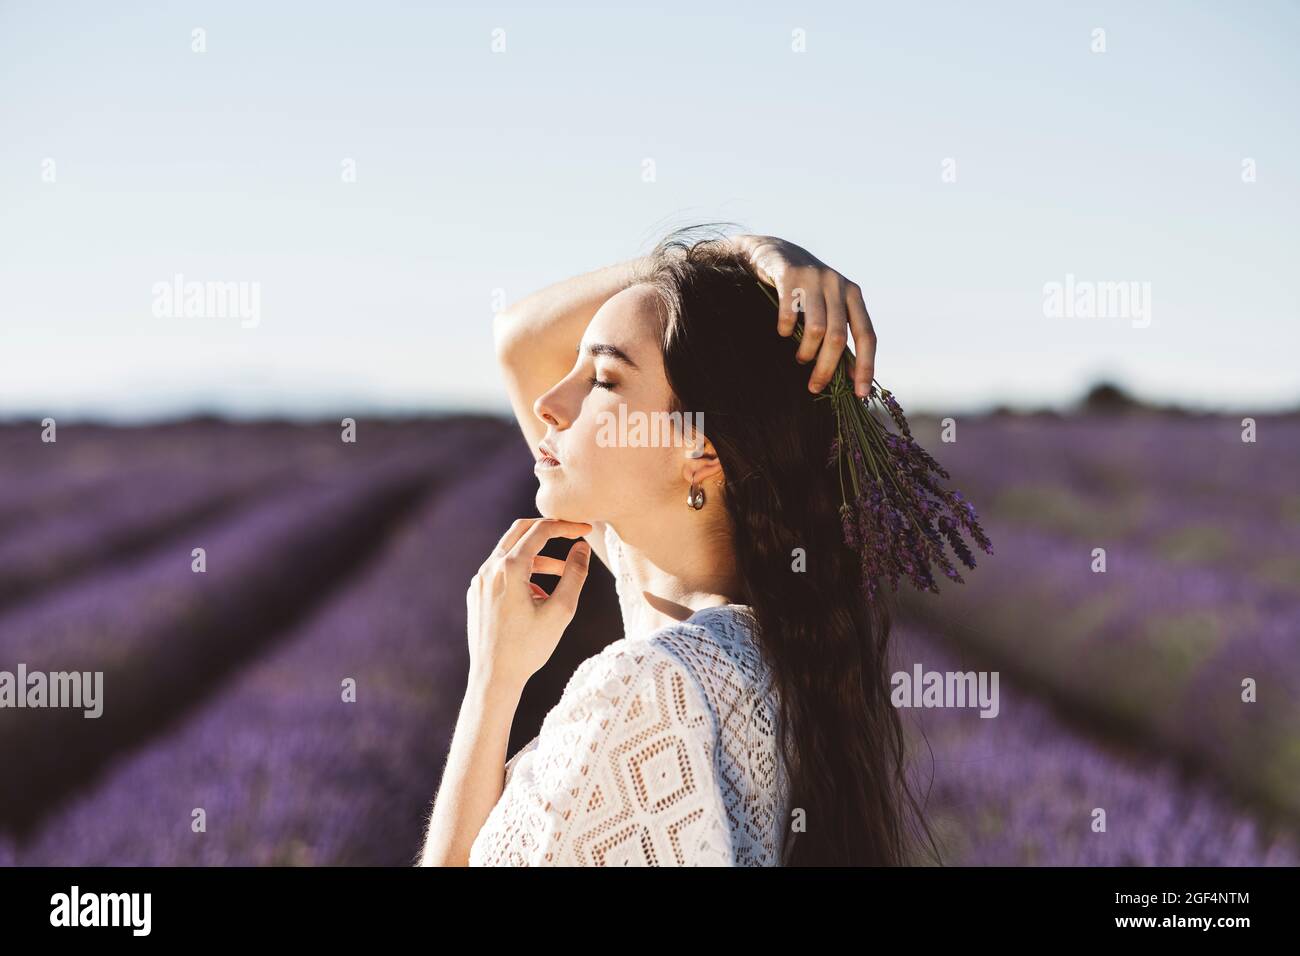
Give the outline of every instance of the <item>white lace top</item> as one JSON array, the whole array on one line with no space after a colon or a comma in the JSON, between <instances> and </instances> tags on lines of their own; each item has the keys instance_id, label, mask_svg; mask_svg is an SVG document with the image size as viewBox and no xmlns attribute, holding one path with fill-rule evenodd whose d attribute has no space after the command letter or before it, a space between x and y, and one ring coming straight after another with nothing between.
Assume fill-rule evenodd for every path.
<instances>
[{"instance_id":1,"label":"white lace top","mask_svg":"<svg viewBox=\"0 0 1300 956\"><path fill-rule=\"evenodd\" d=\"M626 635L577 667L556 706L546 715L539 733L507 762L504 790L470 849L469 865L560 866L656 865L779 866L781 842L788 820L786 771L776 752L776 690L763 686L769 678L750 627L750 608L733 604L700 610L685 621L640 637ZM625 625L634 619L632 586L621 562L621 539L606 525L605 540Z\"/></svg>"}]
</instances>

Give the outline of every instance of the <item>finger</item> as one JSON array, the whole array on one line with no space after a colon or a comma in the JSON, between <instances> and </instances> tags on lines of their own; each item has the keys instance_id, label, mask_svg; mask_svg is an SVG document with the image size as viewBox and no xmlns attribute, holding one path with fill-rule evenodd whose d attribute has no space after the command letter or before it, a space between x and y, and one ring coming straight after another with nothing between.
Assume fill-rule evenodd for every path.
<instances>
[{"instance_id":1,"label":"finger","mask_svg":"<svg viewBox=\"0 0 1300 956\"><path fill-rule=\"evenodd\" d=\"M540 517L519 518L513 522L499 541L494 551L494 555L501 555L508 551L519 539Z\"/></svg>"},{"instance_id":2,"label":"finger","mask_svg":"<svg viewBox=\"0 0 1300 956\"><path fill-rule=\"evenodd\" d=\"M565 566L564 560L546 556L539 555L533 558L532 567L532 574L550 574L557 575L562 574Z\"/></svg>"},{"instance_id":3,"label":"finger","mask_svg":"<svg viewBox=\"0 0 1300 956\"><path fill-rule=\"evenodd\" d=\"M587 577L590 563L590 547L586 541L578 541L570 551L565 570L547 602L547 606L556 608L570 617L576 610L580 593Z\"/></svg>"},{"instance_id":4,"label":"finger","mask_svg":"<svg viewBox=\"0 0 1300 956\"><path fill-rule=\"evenodd\" d=\"M527 529L507 555L508 559L518 560L526 558L530 562L537 555L551 538L560 537L579 538L591 532L594 528L590 523L548 518L541 518Z\"/></svg>"},{"instance_id":5,"label":"finger","mask_svg":"<svg viewBox=\"0 0 1300 956\"><path fill-rule=\"evenodd\" d=\"M790 283L784 275L778 279L779 301L777 330L782 337L789 337L793 332L797 319L797 313L795 307L795 299L797 288Z\"/></svg>"},{"instance_id":6,"label":"finger","mask_svg":"<svg viewBox=\"0 0 1300 956\"><path fill-rule=\"evenodd\" d=\"M829 292L826 297L826 331L809 384L810 391L815 393L823 390L830 381L840 362L840 359L848 340L848 321L843 295L837 292Z\"/></svg>"},{"instance_id":7,"label":"finger","mask_svg":"<svg viewBox=\"0 0 1300 956\"><path fill-rule=\"evenodd\" d=\"M861 398L866 398L869 394L874 375L876 348L876 335L860 289L856 284L852 284L848 292L847 303L855 344L856 357L854 377L856 394Z\"/></svg>"},{"instance_id":8,"label":"finger","mask_svg":"<svg viewBox=\"0 0 1300 956\"><path fill-rule=\"evenodd\" d=\"M796 359L804 363L812 361L816 357L826 330L826 317L824 301L820 289L809 288L805 290L804 304L805 308L803 333L796 354Z\"/></svg>"}]
</instances>

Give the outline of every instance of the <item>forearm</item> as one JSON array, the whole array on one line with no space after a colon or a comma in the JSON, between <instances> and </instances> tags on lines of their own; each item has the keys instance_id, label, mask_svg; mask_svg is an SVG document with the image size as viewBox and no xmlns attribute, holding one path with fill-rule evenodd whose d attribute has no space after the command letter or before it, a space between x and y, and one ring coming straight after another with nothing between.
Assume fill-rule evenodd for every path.
<instances>
[{"instance_id":1,"label":"forearm","mask_svg":"<svg viewBox=\"0 0 1300 956\"><path fill-rule=\"evenodd\" d=\"M494 322L497 358L502 371L509 401L530 448L534 449L545 433L545 426L532 411L535 401L571 371L577 359L576 352L584 331L594 315L609 298L628 287L643 259L638 258L615 264L559 282L531 294L498 313Z\"/></svg>"},{"instance_id":2,"label":"forearm","mask_svg":"<svg viewBox=\"0 0 1300 956\"><path fill-rule=\"evenodd\" d=\"M565 371L573 364L575 348L592 317L604 302L630 284L637 268L645 262L644 257L637 257L557 282L530 294L497 313L494 324L498 354L509 356L511 352L525 348L534 360L540 357L563 359Z\"/></svg>"},{"instance_id":3,"label":"forearm","mask_svg":"<svg viewBox=\"0 0 1300 956\"><path fill-rule=\"evenodd\" d=\"M420 866L464 866L468 864L470 847L502 793L510 730L522 690L472 674L460 709L443 776L431 813Z\"/></svg>"}]
</instances>

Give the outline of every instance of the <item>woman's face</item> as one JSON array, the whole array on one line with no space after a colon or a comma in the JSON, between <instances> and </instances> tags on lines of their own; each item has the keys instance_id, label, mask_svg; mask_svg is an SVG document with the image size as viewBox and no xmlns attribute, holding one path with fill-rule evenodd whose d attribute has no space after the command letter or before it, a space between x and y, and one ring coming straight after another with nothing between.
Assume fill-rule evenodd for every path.
<instances>
[{"instance_id":1,"label":"woman's face","mask_svg":"<svg viewBox=\"0 0 1300 956\"><path fill-rule=\"evenodd\" d=\"M535 401L534 411L548 426L542 445L560 462L555 467L539 461L536 468L539 483L536 504L541 516L583 521L607 521L621 527L638 523L667 506L682 507L688 485L684 470L690 461L689 434L664 426L672 395L663 366L660 338L661 321L656 310L657 297L648 286L634 285L605 301L584 332L571 372Z\"/></svg>"}]
</instances>

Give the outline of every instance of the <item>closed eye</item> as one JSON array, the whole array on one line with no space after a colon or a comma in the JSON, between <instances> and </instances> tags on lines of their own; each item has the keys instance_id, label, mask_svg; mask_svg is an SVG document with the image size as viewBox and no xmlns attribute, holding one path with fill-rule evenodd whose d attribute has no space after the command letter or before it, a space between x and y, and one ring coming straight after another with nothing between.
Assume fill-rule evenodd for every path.
<instances>
[{"instance_id":1,"label":"closed eye","mask_svg":"<svg viewBox=\"0 0 1300 956\"><path fill-rule=\"evenodd\" d=\"M613 389L616 383L602 380L596 377L591 377L588 380L590 386L609 390Z\"/></svg>"}]
</instances>

